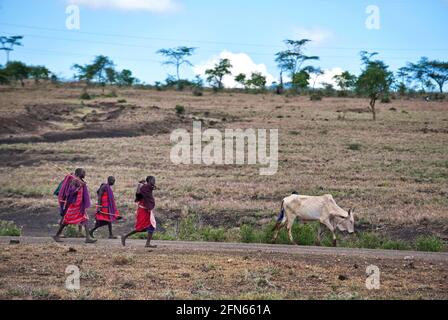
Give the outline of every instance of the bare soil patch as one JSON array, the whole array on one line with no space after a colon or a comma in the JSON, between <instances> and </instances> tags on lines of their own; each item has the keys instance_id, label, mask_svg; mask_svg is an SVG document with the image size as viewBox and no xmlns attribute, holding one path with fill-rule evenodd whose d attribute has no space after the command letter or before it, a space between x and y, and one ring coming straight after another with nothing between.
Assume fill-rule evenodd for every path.
<instances>
[{"instance_id":1,"label":"bare soil patch","mask_svg":"<svg viewBox=\"0 0 448 320\"><path fill-rule=\"evenodd\" d=\"M25 106L25 113L14 117L0 118L0 143L7 144L45 142L60 142L78 139L133 137L144 135L154 135L168 133L183 124L181 118L167 114L162 120L152 121L128 121L132 116L139 113L149 112L133 105L124 105L114 102L99 102L90 104L37 104ZM152 112L161 113L158 109L152 108Z\"/></svg>"}]
</instances>

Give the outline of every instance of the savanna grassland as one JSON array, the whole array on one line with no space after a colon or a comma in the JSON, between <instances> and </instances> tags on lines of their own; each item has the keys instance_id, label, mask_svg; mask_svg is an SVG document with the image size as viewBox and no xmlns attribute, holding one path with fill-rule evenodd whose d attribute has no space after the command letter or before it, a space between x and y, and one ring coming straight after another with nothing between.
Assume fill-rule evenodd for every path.
<instances>
[{"instance_id":1,"label":"savanna grassland","mask_svg":"<svg viewBox=\"0 0 448 320\"><path fill-rule=\"evenodd\" d=\"M150 174L156 176L159 189L156 193L158 219L162 230L169 230L179 220L190 214L197 216L199 224L230 229L245 225L261 226L269 223L279 209L281 200L293 191L310 195L331 194L342 208L356 207L358 230L374 231L391 239L410 241L421 235L433 235L446 240L448 235L448 101L427 102L422 99L393 99L391 103L379 104L378 120L374 122L366 111L367 99L330 97L311 102L308 96L280 96L272 94L250 94L238 92L206 93L202 96L193 96L191 92L159 91L152 89L115 89L116 95L110 95L111 89L106 88L104 97L99 89L88 90L95 98L81 101L82 88L75 85L53 86L43 85L22 88L0 88L0 220L12 220L24 227L23 234L44 235L53 232L58 220L55 197L51 195L64 174L54 164L69 171L77 167L85 167L92 197L98 186L111 174L117 178L115 193L119 208L128 222L120 227L127 229L132 223L135 206L133 199L136 182ZM259 166L235 166L174 165L170 161L170 133L177 128L192 130L192 119L203 120L203 128L279 129L279 166L277 174L270 176L259 176ZM184 114L176 113L176 106L184 106Z\"/></svg>"}]
</instances>

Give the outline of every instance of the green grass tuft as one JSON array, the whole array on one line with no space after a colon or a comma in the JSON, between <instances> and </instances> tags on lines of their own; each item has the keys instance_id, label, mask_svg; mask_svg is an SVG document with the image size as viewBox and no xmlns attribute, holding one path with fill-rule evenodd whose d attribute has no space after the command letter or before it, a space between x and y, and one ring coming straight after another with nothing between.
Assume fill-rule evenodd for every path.
<instances>
[{"instance_id":1,"label":"green grass tuft","mask_svg":"<svg viewBox=\"0 0 448 320\"><path fill-rule=\"evenodd\" d=\"M67 238L80 238L85 236L81 232L80 234L78 226L72 225L68 225L64 230L64 236Z\"/></svg>"},{"instance_id":2,"label":"green grass tuft","mask_svg":"<svg viewBox=\"0 0 448 320\"><path fill-rule=\"evenodd\" d=\"M420 251L433 252L440 252L444 250L445 245L443 241L443 240L436 236L421 236L416 239L415 246L416 250Z\"/></svg>"},{"instance_id":3,"label":"green grass tuft","mask_svg":"<svg viewBox=\"0 0 448 320\"><path fill-rule=\"evenodd\" d=\"M8 221L1 221L0 219L0 236L20 236L21 234L21 228L18 227L14 222Z\"/></svg>"}]
</instances>

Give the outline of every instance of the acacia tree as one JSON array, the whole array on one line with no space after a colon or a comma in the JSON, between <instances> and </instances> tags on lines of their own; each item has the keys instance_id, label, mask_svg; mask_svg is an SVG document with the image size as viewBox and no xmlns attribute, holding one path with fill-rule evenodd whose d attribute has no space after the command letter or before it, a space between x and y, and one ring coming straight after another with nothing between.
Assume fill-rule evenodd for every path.
<instances>
[{"instance_id":1,"label":"acacia tree","mask_svg":"<svg viewBox=\"0 0 448 320\"><path fill-rule=\"evenodd\" d=\"M275 60L279 69L280 69L280 83L278 87L277 93L279 94L283 93L284 87L283 74L292 68L291 60L288 52L286 51L281 51L276 54L276 58Z\"/></svg>"},{"instance_id":2,"label":"acacia tree","mask_svg":"<svg viewBox=\"0 0 448 320\"><path fill-rule=\"evenodd\" d=\"M251 74L251 78L248 80L247 81L247 85L248 87L260 90L264 90L266 86L267 81L266 77L259 72L254 72Z\"/></svg>"},{"instance_id":3,"label":"acacia tree","mask_svg":"<svg viewBox=\"0 0 448 320\"><path fill-rule=\"evenodd\" d=\"M232 65L231 64L229 59L220 59L220 61L215 65L213 69L208 69L204 72L207 76L207 81L217 90L219 90L223 88L223 80L224 76L231 74Z\"/></svg>"},{"instance_id":4,"label":"acacia tree","mask_svg":"<svg viewBox=\"0 0 448 320\"><path fill-rule=\"evenodd\" d=\"M4 72L8 78L12 79L16 81L20 81L20 82L23 88L25 84L24 80L29 78L30 74L31 68L24 63L19 61L12 61L7 64L5 70L4 68Z\"/></svg>"},{"instance_id":5,"label":"acacia tree","mask_svg":"<svg viewBox=\"0 0 448 320\"><path fill-rule=\"evenodd\" d=\"M95 81L101 85L103 93L104 95L104 89L107 81L111 80L112 74L111 69L113 69L114 65L113 61L109 58L102 55L98 55L94 60L92 64L83 65L75 64L72 68L78 71L76 77L80 80L86 80L88 86L92 81Z\"/></svg>"},{"instance_id":6,"label":"acacia tree","mask_svg":"<svg viewBox=\"0 0 448 320\"><path fill-rule=\"evenodd\" d=\"M252 72L250 77L248 80L246 74L242 73L238 74L235 78L235 81L242 85L243 85L246 90L251 88L260 90L264 90L266 86L267 80L265 76L262 73L258 72Z\"/></svg>"},{"instance_id":7,"label":"acacia tree","mask_svg":"<svg viewBox=\"0 0 448 320\"><path fill-rule=\"evenodd\" d=\"M315 86L319 77L323 75L324 75L324 71L319 67L315 67L309 66L307 70L310 75L314 75L313 84L312 89L315 90Z\"/></svg>"},{"instance_id":8,"label":"acacia tree","mask_svg":"<svg viewBox=\"0 0 448 320\"><path fill-rule=\"evenodd\" d=\"M378 53L369 53L364 51L360 53L364 68L356 83L356 89L358 93L368 96L371 99L369 104L374 122L376 119L376 112L375 105L377 100L382 96L389 93L393 80L393 73L388 70L388 66L381 60L372 60L372 57Z\"/></svg>"},{"instance_id":9,"label":"acacia tree","mask_svg":"<svg viewBox=\"0 0 448 320\"><path fill-rule=\"evenodd\" d=\"M248 89L248 85L246 77L246 74L242 73L238 74L235 78L235 81L243 86L246 90Z\"/></svg>"},{"instance_id":10,"label":"acacia tree","mask_svg":"<svg viewBox=\"0 0 448 320\"><path fill-rule=\"evenodd\" d=\"M396 74L396 75L399 80L397 83L396 88L398 92L403 97L408 89L408 86L410 82L411 78L409 69L406 67L402 67L400 68L399 68Z\"/></svg>"},{"instance_id":11,"label":"acacia tree","mask_svg":"<svg viewBox=\"0 0 448 320\"><path fill-rule=\"evenodd\" d=\"M115 83L116 83L117 79L117 74L118 74L116 70L112 67L109 67L105 69L106 80L107 84L111 85Z\"/></svg>"},{"instance_id":12,"label":"acacia tree","mask_svg":"<svg viewBox=\"0 0 448 320\"><path fill-rule=\"evenodd\" d=\"M161 49L156 52L167 59L161 64L166 65L171 65L175 66L176 70L177 81L179 85L180 79L180 67L185 64L185 65L192 66L192 64L187 58L193 55L196 49L197 48L183 46L174 48L166 49Z\"/></svg>"},{"instance_id":13,"label":"acacia tree","mask_svg":"<svg viewBox=\"0 0 448 320\"><path fill-rule=\"evenodd\" d=\"M407 76L420 84L421 90L423 92L434 90L435 84L438 86L440 93L443 93L443 89L445 85L448 81L448 62L436 60L430 60L426 57L422 57L417 63L408 63L406 67L400 68L399 72L403 71Z\"/></svg>"},{"instance_id":14,"label":"acacia tree","mask_svg":"<svg viewBox=\"0 0 448 320\"><path fill-rule=\"evenodd\" d=\"M440 94L441 93L443 93L443 88L445 84L448 80L448 62L441 61L437 60L429 60L431 61L427 61L425 66L424 67L427 77L434 81L439 87Z\"/></svg>"},{"instance_id":15,"label":"acacia tree","mask_svg":"<svg viewBox=\"0 0 448 320\"><path fill-rule=\"evenodd\" d=\"M116 73L116 81L119 86L132 86L137 80L136 78L132 76L132 72L131 71L127 69L124 69L120 72Z\"/></svg>"},{"instance_id":16,"label":"acacia tree","mask_svg":"<svg viewBox=\"0 0 448 320\"><path fill-rule=\"evenodd\" d=\"M44 66L31 66L33 67L29 67L29 76L34 79L35 83L39 83L40 80L46 80L50 79L51 71Z\"/></svg>"},{"instance_id":17,"label":"acacia tree","mask_svg":"<svg viewBox=\"0 0 448 320\"><path fill-rule=\"evenodd\" d=\"M338 75L335 75L333 78L338 86L341 90L343 96L347 96L347 91L354 88L356 84L357 78L356 76L347 71L345 71Z\"/></svg>"},{"instance_id":18,"label":"acacia tree","mask_svg":"<svg viewBox=\"0 0 448 320\"><path fill-rule=\"evenodd\" d=\"M22 46L21 40L23 39L23 36L0 36L0 45L1 43L0 50L6 51L6 63L8 63L9 62L10 52L14 50L14 46Z\"/></svg>"},{"instance_id":19,"label":"acacia tree","mask_svg":"<svg viewBox=\"0 0 448 320\"><path fill-rule=\"evenodd\" d=\"M431 81L428 77L426 66L428 62L428 58L424 57L423 57L416 63L411 63L409 62L403 69L407 71L411 78L420 85L420 91L424 93L428 90L429 92L431 89Z\"/></svg>"},{"instance_id":20,"label":"acacia tree","mask_svg":"<svg viewBox=\"0 0 448 320\"><path fill-rule=\"evenodd\" d=\"M310 76L307 70L301 70L300 72L294 73L292 80L292 83L296 90L305 90L309 85Z\"/></svg>"},{"instance_id":21,"label":"acacia tree","mask_svg":"<svg viewBox=\"0 0 448 320\"><path fill-rule=\"evenodd\" d=\"M288 72L291 79L294 79L294 76L302 71L308 67L302 68L303 64L307 61L314 60L319 60L319 56L308 56L304 54L305 47L311 40L307 39L297 40L292 40L288 39L283 42L286 44L287 48L286 50L278 52L275 60L281 72L280 75L280 87L283 88L283 73ZM303 77L303 75L299 77ZM294 80L293 83L294 86Z\"/></svg>"}]
</instances>

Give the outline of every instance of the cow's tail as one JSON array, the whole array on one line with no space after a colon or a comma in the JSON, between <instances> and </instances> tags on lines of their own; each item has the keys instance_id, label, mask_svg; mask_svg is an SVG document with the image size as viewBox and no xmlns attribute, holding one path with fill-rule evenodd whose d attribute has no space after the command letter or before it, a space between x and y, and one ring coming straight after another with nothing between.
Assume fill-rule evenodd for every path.
<instances>
[{"instance_id":1,"label":"cow's tail","mask_svg":"<svg viewBox=\"0 0 448 320\"><path fill-rule=\"evenodd\" d=\"M272 231L274 231L279 228L284 223L286 219L284 205L284 199L281 204L280 212L276 222L276 224L273 228Z\"/></svg>"}]
</instances>

